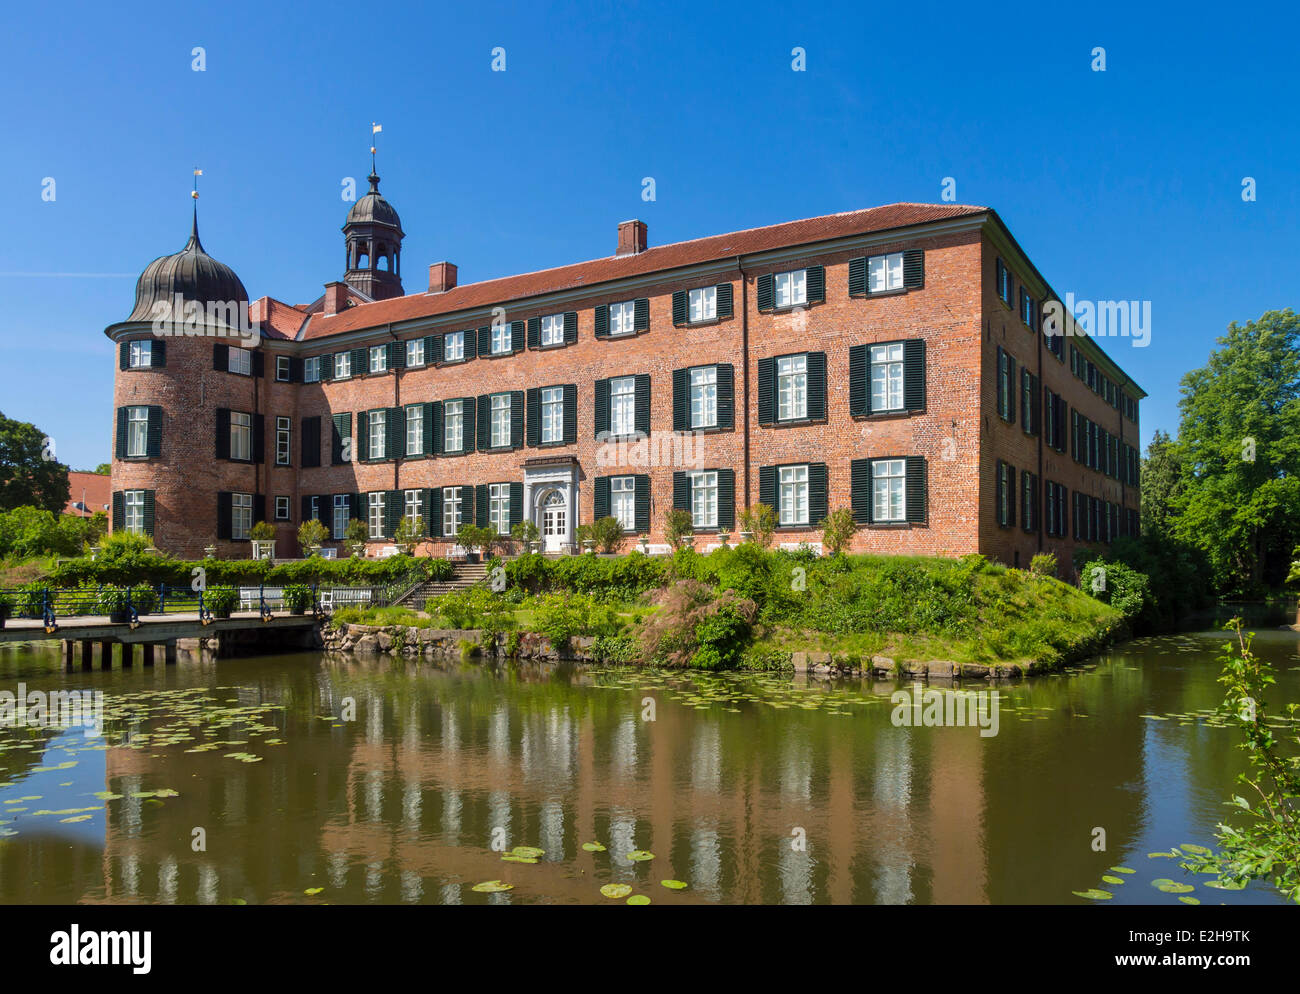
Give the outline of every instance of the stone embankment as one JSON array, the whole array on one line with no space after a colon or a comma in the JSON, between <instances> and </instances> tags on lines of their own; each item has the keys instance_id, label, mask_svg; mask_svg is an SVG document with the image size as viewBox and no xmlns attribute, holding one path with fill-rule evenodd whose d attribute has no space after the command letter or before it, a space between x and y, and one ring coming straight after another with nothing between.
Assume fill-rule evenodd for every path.
<instances>
[{"instance_id":1,"label":"stone embankment","mask_svg":"<svg viewBox=\"0 0 1300 994\"><path fill-rule=\"evenodd\" d=\"M348 624L337 627L324 626L322 630L323 648L328 651L444 659L459 659L469 652L495 657L509 655L517 658L592 661L589 651L593 638L575 637L563 651L558 651L544 635L524 632L499 634L486 645L483 632L476 630L454 630L397 626L378 626L358 624Z\"/></svg>"}]
</instances>

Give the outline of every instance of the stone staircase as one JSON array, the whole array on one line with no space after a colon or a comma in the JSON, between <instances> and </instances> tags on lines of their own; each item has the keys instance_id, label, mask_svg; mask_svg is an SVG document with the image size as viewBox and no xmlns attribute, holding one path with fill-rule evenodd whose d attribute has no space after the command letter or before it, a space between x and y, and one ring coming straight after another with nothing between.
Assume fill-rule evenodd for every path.
<instances>
[{"instance_id":1,"label":"stone staircase","mask_svg":"<svg viewBox=\"0 0 1300 994\"><path fill-rule=\"evenodd\" d=\"M454 575L448 580L428 581L413 589L397 602L401 605L418 610L423 610L425 602L431 597L458 590L463 590L486 581L488 566L484 563L454 563Z\"/></svg>"}]
</instances>

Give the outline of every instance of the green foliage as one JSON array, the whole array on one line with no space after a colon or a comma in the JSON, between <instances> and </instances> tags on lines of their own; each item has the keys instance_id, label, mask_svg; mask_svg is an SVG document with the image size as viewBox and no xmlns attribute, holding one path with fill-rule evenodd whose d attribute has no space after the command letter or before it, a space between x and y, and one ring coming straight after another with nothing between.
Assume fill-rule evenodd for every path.
<instances>
[{"instance_id":1,"label":"green foliage","mask_svg":"<svg viewBox=\"0 0 1300 994\"><path fill-rule=\"evenodd\" d=\"M434 627L434 621L408 608L397 606L376 607L370 606L348 606L335 609L330 616L331 627L339 627L346 624L353 624L386 627L404 627L427 628Z\"/></svg>"},{"instance_id":2,"label":"green foliage","mask_svg":"<svg viewBox=\"0 0 1300 994\"><path fill-rule=\"evenodd\" d=\"M739 516L740 530L752 533L754 543L765 549L771 546L777 522L775 510L769 505L762 503L758 503L742 511Z\"/></svg>"},{"instance_id":3,"label":"green foliage","mask_svg":"<svg viewBox=\"0 0 1300 994\"><path fill-rule=\"evenodd\" d=\"M111 475L111 463L102 463L97 465L93 472L97 475L104 475L106 476Z\"/></svg>"},{"instance_id":4,"label":"green foliage","mask_svg":"<svg viewBox=\"0 0 1300 994\"><path fill-rule=\"evenodd\" d=\"M567 593L544 595L537 599L532 628L546 636L556 648L564 647L573 636L614 636L621 630L622 624L614 608L598 602L588 595Z\"/></svg>"},{"instance_id":5,"label":"green foliage","mask_svg":"<svg viewBox=\"0 0 1300 994\"><path fill-rule=\"evenodd\" d=\"M328 538L328 530L323 523L313 518L305 521L299 526L297 536L299 545L302 555L308 556L312 549L320 547Z\"/></svg>"},{"instance_id":6,"label":"green foliage","mask_svg":"<svg viewBox=\"0 0 1300 994\"><path fill-rule=\"evenodd\" d=\"M101 511L88 518L72 515L57 515L49 511L30 506L22 506L0 513L0 559L24 560L41 556L78 556L87 545L97 544L107 529L107 517Z\"/></svg>"},{"instance_id":7,"label":"green foliage","mask_svg":"<svg viewBox=\"0 0 1300 994\"><path fill-rule=\"evenodd\" d=\"M219 618L228 618L233 611L239 600L238 592L235 587L224 585L209 586L203 594L204 607Z\"/></svg>"},{"instance_id":8,"label":"green foliage","mask_svg":"<svg viewBox=\"0 0 1300 994\"><path fill-rule=\"evenodd\" d=\"M1054 553L1038 553L1031 558L1030 571L1037 575L1053 577L1058 577L1058 561Z\"/></svg>"},{"instance_id":9,"label":"green foliage","mask_svg":"<svg viewBox=\"0 0 1300 994\"><path fill-rule=\"evenodd\" d=\"M663 517L665 539L675 549L679 547L684 536L694 534L693 519L689 511L673 508L665 511Z\"/></svg>"},{"instance_id":10,"label":"green foliage","mask_svg":"<svg viewBox=\"0 0 1300 994\"><path fill-rule=\"evenodd\" d=\"M515 628L513 609L501 595L481 586L475 586L465 590L451 591L426 601L425 610L435 620L435 627L451 629L478 629L495 634Z\"/></svg>"},{"instance_id":11,"label":"green foliage","mask_svg":"<svg viewBox=\"0 0 1300 994\"><path fill-rule=\"evenodd\" d=\"M456 535L456 543L469 551L486 552L499 537L495 529L466 523L461 525Z\"/></svg>"},{"instance_id":12,"label":"green foliage","mask_svg":"<svg viewBox=\"0 0 1300 994\"><path fill-rule=\"evenodd\" d=\"M16 598L11 594L0 592L0 620L4 619L13 615L16 604Z\"/></svg>"},{"instance_id":13,"label":"green foliage","mask_svg":"<svg viewBox=\"0 0 1300 994\"><path fill-rule=\"evenodd\" d=\"M540 531L536 523L530 520L524 520L515 523L511 528L511 538L523 549L527 549L529 543L540 541Z\"/></svg>"},{"instance_id":14,"label":"green foliage","mask_svg":"<svg viewBox=\"0 0 1300 994\"><path fill-rule=\"evenodd\" d=\"M119 538L120 532L106 539L103 553L94 561L87 558L65 561L50 570L49 585L62 588L85 584L116 584L145 582L189 589L195 567L202 569L207 583L243 586L260 584L275 585L318 582L357 585L382 586L405 578L450 579L455 569L447 560L400 555L374 560L359 558L328 559L318 556L275 564L268 560L178 560L165 555L146 555L141 547L145 540L138 536Z\"/></svg>"},{"instance_id":15,"label":"green foliage","mask_svg":"<svg viewBox=\"0 0 1300 994\"><path fill-rule=\"evenodd\" d=\"M359 519L352 519L346 527L344 534L345 541L356 555L368 540L369 533L367 523Z\"/></svg>"},{"instance_id":16,"label":"green foliage","mask_svg":"<svg viewBox=\"0 0 1300 994\"><path fill-rule=\"evenodd\" d=\"M57 514L65 507L69 498L68 468L54 459L45 433L32 424L9 419L0 411L0 512L24 506L30 506Z\"/></svg>"},{"instance_id":17,"label":"green foliage","mask_svg":"<svg viewBox=\"0 0 1300 994\"><path fill-rule=\"evenodd\" d=\"M598 550L604 553L614 553L621 545L624 539L624 534L622 526L614 516L606 516L592 523L591 537L595 542Z\"/></svg>"},{"instance_id":18,"label":"green foliage","mask_svg":"<svg viewBox=\"0 0 1300 994\"><path fill-rule=\"evenodd\" d=\"M839 554L848 546L856 529L856 525L851 508L843 507L831 511L820 525L823 530L823 547L832 554Z\"/></svg>"},{"instance_id":19,"label":"green foliage","mask_svg":"<svg viewBox=\"0 0 1300 994\"><path fill-rule=\"evenodd\" d=\"M549 559L539 554L522 555L505 563L508 588L518 587L533 593L569 591L594 595L599 600L606 603L634 601L640 594L664 586L670 568L663 558L646 556L636 550L626 555L609 559L590 556L571 556Z\"/></svg>"},{"instance_id":20,"label":"green foliage","mask_svg":"<svg viewBox=\"0 0 1300 994\"><path fill-rule=\"evenodd\" d=\"M156 590L153 586L146 584L138 584L130 588L131 598L131 605L139 614L148 614L153 612L158 604L158 595Z\"/></svg>"},{"instance_id":21,"label":"green foliage","mask_svg":"<svg viewBox=\"0 0 1300 994\"><path fill-rule=\"evenodd\" d=\"M1173 629L1190 614L1210 603L1210 570L1200 550L1171 535L1144 534L1139 538L1120 537L1114 540L1108 548L1091 552L1092 559L1108 563L1121 563L1148 577L1147 603L1142 611L1133 619L1135 632L1140 633Z\"/></svg>"},{"instance_id":22,"label":"green foliage","mask_svg":"<svg viewBox=\"0 0 1300 994\"><path fill-rule=\"evenodd\" d=\"M1300 904L1300 778L1295 757L1300 751L1300 704L1287 704L1282 715L1270 716L1266 709L1265 696L1277 683L1271 666L1251 651L1252 636L1243 635L1241 619L1234 619L1227 627L1236 633L1236 641L1228 641L1220 658L1224 668L1218 681L1227 688L1218 715L1241 730L1245 740L1238 746L1248 754L1251 771L1237 776L1246 796L1234 795L1226 804L1242 812L1244 826L1221 823L1216 834L1221 848L1217 853L1177 852L1183 859L1183 865L1195 872L1217 874L1221 883L1239 887L1252 880L1269 880L1287 899ZM1281 735L1274 736L1273 727L1281 727ZM1288 743L1283 750L1279 740Z\"/></svg>"},{"instance_id":23,"label":"green foliage","mask_svg":"<svg viewBox=\"0 0 1300 994\"><path fill-rule=\"evenodd\" d=\"M295 584L287 584L283 589L283 599L285 606L291 610L305 610L313 605L313 592L311 587L305 584Z\"/></svg>"},{"instance_id":24,"label":"green foliage","mask_svg":"<svg viewBox=\"0 0 1300 994\"><path fill-rule=\"evenodd\" d=\"M249 533L250 539L257 541L270 541L275 539L276 535L276 528L270 521L258 521L252 527Z\"/></svg>"},{"instance_id":25,"label":"green foliage","mask_svg":"<svg viewBox=\"0 0 1300 994\"><path fill-rule=\"evenodd\" d=\"M616 664L629 664L639 660L640 648L635 637L630 634L622 632L618 634L596 636L589 651L591 658L596 662Z\"/></svg>"},{"instance_id":26,"label":"green foliage","mask_svg":"<svg viewBox=\"0 0 1300 994\"><path fill-rule=\"evenodd\" d=\"M1114 607L1122 613L1126 619L1132 621L1147 614L1154 606L1149 577L1121 562L1097 559L1088 563L1081 572L1080 587L1097 599Z\"/></svg>"},{"instance_id":27,"label":"green foliage","mask_svg":"<svg viewBox=\"0 0 1300 994\"><path fill-rule=\"evenodd\" d=\"M402 552L410 554L414 549L424 538L424 531L423 518L418 515L413 518L404 516L395 528L393 540Z\"/></svg>"}]
</instances>

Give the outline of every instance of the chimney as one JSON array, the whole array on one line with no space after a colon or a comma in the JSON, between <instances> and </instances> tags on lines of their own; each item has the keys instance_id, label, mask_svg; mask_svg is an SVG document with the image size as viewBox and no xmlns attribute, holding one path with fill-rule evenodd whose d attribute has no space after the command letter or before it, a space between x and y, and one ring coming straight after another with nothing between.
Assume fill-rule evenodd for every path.
<instances>
[{"instance_id":1,"label":"chimney","mask_svg":"<svg viewBox=\"0 0 1300 994\"><path fill-rule=\"evenodd\" d=\"M648 246L647 225L642 220L630 220L619 223L618 234L617 256L637 254L644 251Z\"/></svg>"},{"instance_id":2,"label":"chimney","mask_svg":"<svg viewBox=\"0 0 1300 994\"><path fill-rule=\"evenodd\" d=\"M347 298L347 283L336 281L325 284L324 309L324 314L328 316L340 313L345 309Z\"/></svg>"},{"instance_id":3,"label":"chimney","mask_svg":"<svg viewBox=\"0 0 1300 994\"><path fill-rule=\"evenodd\" d=\"M444 261L429 265L429 293L442 293L457 287L457 265Z\"/></svg>"}]
</instances>

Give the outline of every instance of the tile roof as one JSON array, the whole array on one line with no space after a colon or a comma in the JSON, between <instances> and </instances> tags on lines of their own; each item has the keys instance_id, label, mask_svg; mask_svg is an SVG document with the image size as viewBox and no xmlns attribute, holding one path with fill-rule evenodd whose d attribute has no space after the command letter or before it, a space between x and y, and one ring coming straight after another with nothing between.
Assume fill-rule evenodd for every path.
<instances>
[{"instance_id":1,"label":"tile roof","mask_svg":"<svg viewBox=\"0 0 1300 994\"><path fill-rule=\"evenodd\" d=\"M311 340L377 326L499 304L507 301L573 289L749 254L985 213L989 208L971 205L901 203L790 222L649 248L635 255L613 256L536 272L465 285L437 295L421 292L349 308L337 315L311 314L301 332L301 340Z\"/></svg>"},{"instance_id":2,"label":"tile roof","mask_svg":"<svg viewBox=\"0 0 1300 994\"><path fill-rule=\"evenodd\" d=\"M69 471L69 499L64 509L63 514L84 515L88 516L98 511L106 510L111 502L111 481L109 476L87 472ZM84 498L85 512L75 505L82 503Z\"/></svg>"},{"instance_id":3,"label":"tile roof","mask_svg":"<svg viewBox=\"0 0 1300 994\"><path fill-rule=\"evenodd\" d=\"M260 322L263 338L290 340L295 339L307 316L306 308L289 305L265 295L250 304L250 321L256 324Z\"/></svg>"}]
</instances>

